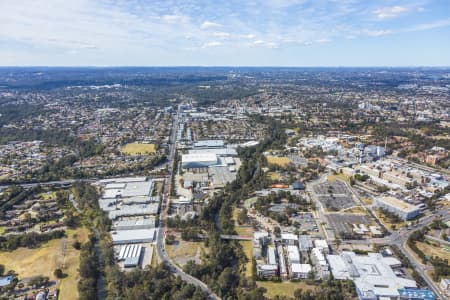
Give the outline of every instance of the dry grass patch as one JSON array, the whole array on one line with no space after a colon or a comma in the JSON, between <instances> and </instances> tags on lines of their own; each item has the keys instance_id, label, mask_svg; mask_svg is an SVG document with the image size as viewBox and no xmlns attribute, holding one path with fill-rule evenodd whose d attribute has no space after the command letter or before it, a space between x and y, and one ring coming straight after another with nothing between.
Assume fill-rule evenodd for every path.
<instances>
[{"instance_id":1,"label":"dry grass patch","mask_svg":"<svg viewBox=\"0 0 450 300\"><path fill-rule=\"evenodd\" d=\"M340 180L344 181L348 183L350 182L350 177L347 176L343 174L339 173L340 174L333 175L329 175L327 178L328 181L333 181Z\"/></svg>"},{"instance_id":2,"label":"dry grass patch","mask_svg":"<svg viewBox=\"0 0 450 300\"><path fill-rule=\"evenodd\" d=\"M420 242L416 242L417 247L427 255L427 256L432 257L436 256L441 258L442 259L446 259L450 261L450 252L448 252L441 247L440 246L436 246L430 245L426 243Z\"/></svg>"},{"instance_id":3,"label":"dry grass patch","mask_svg":"<svg viewBox=\"0 0 450 300\"><path fill-rule=\"evenodd\" d=\"M74 249L72 244L77 240L83 243L88 239L88 231L85 227L75 230L66 230L67 238L52 240L36 249L19 248L11 252L0 252L0 264L5 265L5 270L13 270L17 272L20 278L31 277L40 275L49 277L51 281L56 279L53 274L55 269L61 268L64 274L68 274L66 278L60 280L58 287L60 290L60 299L66 299L73 300L78 299L78 294L77 285L79 278L78 270L79 266L79 250ZM73 237L75 233L78 237Z\"/></svg>"},{"instance_id":4,"label":"dry grass patch","mask_svg":"<svg viewBox=\"0 0 450 300\"><path fill-rule=\"evenodd\" d=\"M276 181L280 180L281 178L280 174L277 172L268 172L267 175L271 180Z\"/></svg>"},{"instance_id":5,"label":"dry grass patch","mask_svg":"<svg viewBox=\"0 0 450 300\"><path fill-rule=\"evenodd\" d=\"M121 153L129 155L151 154L153 154L156 152L156 148L154 144L149 144L133 143L129 143L121 148Z\"/></svg>"},{"instance_id":6,"label":"dry grass patch","mask_svg":"<svg viewBox=\"0 0 450 300\"><path fill-rule=\"evenodd\" d=\"M309 290L315 290L317 286L305 284L307 282L288 282L290 281L283 282L261 281L257 281L257 287L264 287L267 291L265 294L265 296L271 299L278 295L279 296L283 296L292 298L294 297L294 293L296 289Z\"/></svg>"},{"instance_id":7,"label":"dry grass patch","mask_svg":"<svg viewBox=\"0 0 450 300\"><path fill-rule=\"evenodd\" d=\"M287 157L286 157L267 156L266 156L268 164L277 165L283 167L285 167L291 163L291 160Z\"/></svg>"},{"instance_id":8,"label":"dry grass patch","mask_svg":"<svg viewBox=\"0 0 450 300\"><path fill-rule=\"evenodd\" d=\"M251 278L252 276L252 264L253 252L252 241L240 241L239 243L242 245L243 249L244 252L248 260L248 261L245 266L245 275L247 278Z\"/></svg>"}]
</instances>

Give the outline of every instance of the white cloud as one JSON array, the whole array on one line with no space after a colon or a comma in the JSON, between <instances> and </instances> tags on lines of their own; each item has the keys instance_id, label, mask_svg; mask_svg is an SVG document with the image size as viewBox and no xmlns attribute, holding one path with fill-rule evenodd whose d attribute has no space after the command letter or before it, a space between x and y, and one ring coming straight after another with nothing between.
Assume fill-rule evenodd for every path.
<instances>
[{"instance_id":1,"label":"white cloud","mask_svg":"<svg viewBox=\"0 0 450 300\"><path fill-rule=\"evenodd\" d=\"M186 22L188 21L188 17L181 15L164 15L161 17L163 21L168 23L173 24L179 23Z\"/></svg>"},{"instance_id":2,"label":"white cloud","mask_svg":"<svg viewBox=\"0 0 450 300\"><path fill-rule=\"evenodd\" d=\"M333 40L326 38L321 38L323 39L319 39L314 42L321 44L325 43L329 43Z\"/></svg>"},{"instance_id":3,"label":"white cloud","mask_svg":"<svg viewBox=\"0 0 450 300\"><path fill-rule=\"evenodd\" d=\"M248 39L252 39L256 38L256 35L252 34L249 34L245 35L241 35L242 38Z\"/></svg>"},{"instance_id":4,"label":"white cloud","mask_svg":"<svg viewBox=\"0 0 450 300\"><path fill-rule=\"evenodd\" d=\"M203 45L203 48L210 48L222 46L223 44L222 42L214 41L210 41L212 42L208 42Z\"/></svg>"},{"instance_id":5,"label":"white cloud","mask_svg":"<svg viewBox=\"0 0 450 300\"><path fill-rule=\"evenodd\" d=\"M384 7L373 11L373 12L379 20L380 19L385 19L394 18L406 13L410 10L408 8L404 6L392 6L390 7Z\"/></svg>"},{"instance_id":6,"label":"white cloud","mask_svg":"<svg viewBox=\"0 0 450 300\"><path fill-rule=\"evenodd\" d=\"M222 39L227 39L231 37L231 34L227 32L214 32L212 35L215 37Z\"/></svg>"},{"instance_id":7,"label":"white cloud","mask_svg":"<svg viewBox=\"0 0 450 300\"><path fill-rule=\"evenodd\" d=\"M204 21L200 26L201 29L207 29L221 27L222 25L218 23L209 21Z\"/></svg>"},{"instance_id":8,"label":"white cloud","mask_svg":"<svg viewBox=\"0 0 450 300\"><path fill-rule=\"evenodd\" d=\"M259 47L274 48L278 48L278 45L276 43L262 40L258 40L251 42L249 45L253 47Z\"/></svg>"},{"instance_id":9,"label":"white cloud","mask_svg":"<svg viewBox=\"0 0 450 300\"><path fill-rule=\"evenodd\" d=\"M361 34L373 37L377 37L391 34L394 32L391 30L373 30L365 29L360 31Z\"/></svg>"},{"instance_id":10,"label":"white cloud","mask_svg":"<svg viewBox=\"0 0 450 300\"><path fill-rule=\"evenodd\" d=\"M450 19L442 19L444 20L439 20L428 23L421 24L410 27L403 30L402 31L408 32L419 31L428 30L438 28L446 27L450 26Z\"/></svg>"}]
</instances>

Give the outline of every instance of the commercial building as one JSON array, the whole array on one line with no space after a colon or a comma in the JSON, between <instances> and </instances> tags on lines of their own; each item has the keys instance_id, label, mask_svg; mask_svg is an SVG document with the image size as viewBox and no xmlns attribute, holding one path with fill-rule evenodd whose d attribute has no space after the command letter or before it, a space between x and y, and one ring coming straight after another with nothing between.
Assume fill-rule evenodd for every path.
<instances>
[{"instance_id":1,"label":"commercial building","mask_svg":"<svg viewBox=\"0 0 450 300\"><path fill-rule=\"evenodd\" d=\"M323 253L322 252L322 248L313 248L311 252L311 259L314 265L315 270L318 277L322 279L326 279L329 277L330 273L328 264Z\"/></svg>"},{"instance_id":2,"label":"commercial building","mask_svg":"<svg viewBox=\"0 0 450 300\"><path fill-rule=\"evenodd\" d=\"M257 273L258 277L268 279L278 275L278 266L276 265L262 264L264 265L257 265Z\"/></svg>"},{"instance_id":3,"label":"commercial building","mask_svg":"<svg viewBox=\"0 0 450 300\"><path fill-rule=\"evenodd\" d=\"M294 234L290 233L282 233L281 235L282 243L286 245L297 245L298 243L298 236Z\"/></svg>"},{"instance_id":4,"label":"commercial building","mask_svg":"<svg viewBox=\"0 0 450 300\"><path fill-rule=\"evenodd\" d=\"M300 235L299 238L299 249L302 253L310 251L313 247L312 241L310 236L308 235Z\"/></svg>"},{"instance_id":5,"label":"commercial building","mask_svg":"<svg viewBox=\"0 0 450 300\"><path fill-rule=\"evenodd\" d=\"M327 240L319 239L318 240L314 240L314 244L315 248L316 248L320 249L322 254L328 254L329 252L329 247L327 242L325 241Z\"/></svg>"},{"instance_id":6,"label":"commercial building","mask_svg":"<svg viewBox=\"0 0 450 300\"><path fill-rule=\"evenodd\" d=\"M368 253L368 255L357 255L353 252L346 251L339 255L328 255L327 259L330 265L331 271L335 279L349 279L354 281L359 299L362 300L375 300L384 297L399 299L400 295L399 290L403 289L418 288L415 281L407 279L401 277L397 277L390 265L392 262L390 257L384 257L378 253Z\"/></svg>"},{"instance_id":7,"label":"commercial building","mask_svg":"<svg viewBox=\"0 0 450 300\"><path fill-rule=\"evenodd\" d=\"M290 275L291 279L306 279L310 276L309 275L312 270L312 266L309 264L292 264L291 266L291 270Z\"/></svg>"},{"instance_id":8,"label":"commercial building","mask_svg":"<svg viewBox=\"0 0 450 300\"><path fill-rule=\"evenodd\" d=\"M413 218L419 215L421 211L420 207L407 203L396 198L391 196L376 198L374 205L377 207L381 207L397 215L404 220L408 220Z\"/></svg>"}]
</instances>

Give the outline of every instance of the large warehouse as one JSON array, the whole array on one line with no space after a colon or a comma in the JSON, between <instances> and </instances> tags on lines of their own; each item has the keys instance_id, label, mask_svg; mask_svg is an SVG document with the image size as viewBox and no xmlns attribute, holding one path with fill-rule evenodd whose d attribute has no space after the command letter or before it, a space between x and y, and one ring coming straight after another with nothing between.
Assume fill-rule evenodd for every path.
<instances>
[{"instance_id":1,"label":"large warehouse","mask_svg":"<svg viewBox=\"0 0 450 300\"><path fill-rule=\"evenodd\" d=\"M146 229L124 230L119 230L111 234L114 245L125 244L133 244L142 243L153 242L155 238L156 231L155 227L151 229Z\"/></svg>"},{"instance_id":2,"label":"large warehouse","mask_svg":"<svg viewBox=\"0 0 450 300\"><path fill-rule=\"evenodd\" d=\"M218 163L218 159L216 154L212 153L199 153L195 154L186 154L182 155L182 168L184 169L188 169L207 168L210 166L219 164Z\"/></svg>"},{"instance_id":3,"label":"large warehouse","mask_svg":"<svg viewBox=\"0 0 450 300\"><path fill-rule=\"evenodd\" d=\"M407 203L396 198L388 196L389 197L382 197L375 199L375 206L383 208L397 215L403 219L406 220L412 219L420 214L420 207Z\"/></svg>"}]
</instances>

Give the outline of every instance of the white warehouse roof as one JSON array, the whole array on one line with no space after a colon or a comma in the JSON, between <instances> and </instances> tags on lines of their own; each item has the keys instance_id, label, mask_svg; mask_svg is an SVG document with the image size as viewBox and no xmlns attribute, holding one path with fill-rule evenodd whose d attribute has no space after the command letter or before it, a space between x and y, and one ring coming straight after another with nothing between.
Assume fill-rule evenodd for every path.
<instances>
[{"instance_id":1,"label":"white warehouse roof","mask_svg":"<svg viewBox=\"0 0 450 300\"><path fill-rule=\"evenodd\" d=\"M135 230L123 230L111 233L112 236L113 244L128 244L148 242L153 242L155 238L156 229L139 229Z\"/></svg>"},{"instance_id":2,"label":"white warehouse roof","mask_svg":"<svg viewBox=\"0 0 450 300\"><path fill-rule=\"evenodd\" d=\"M201 153L190 154L186 154L182 155L182 161L183 163L196 162L217 162L217 158L216 154L212 153L201 152Z\"/></svg>"}]
</instances>

